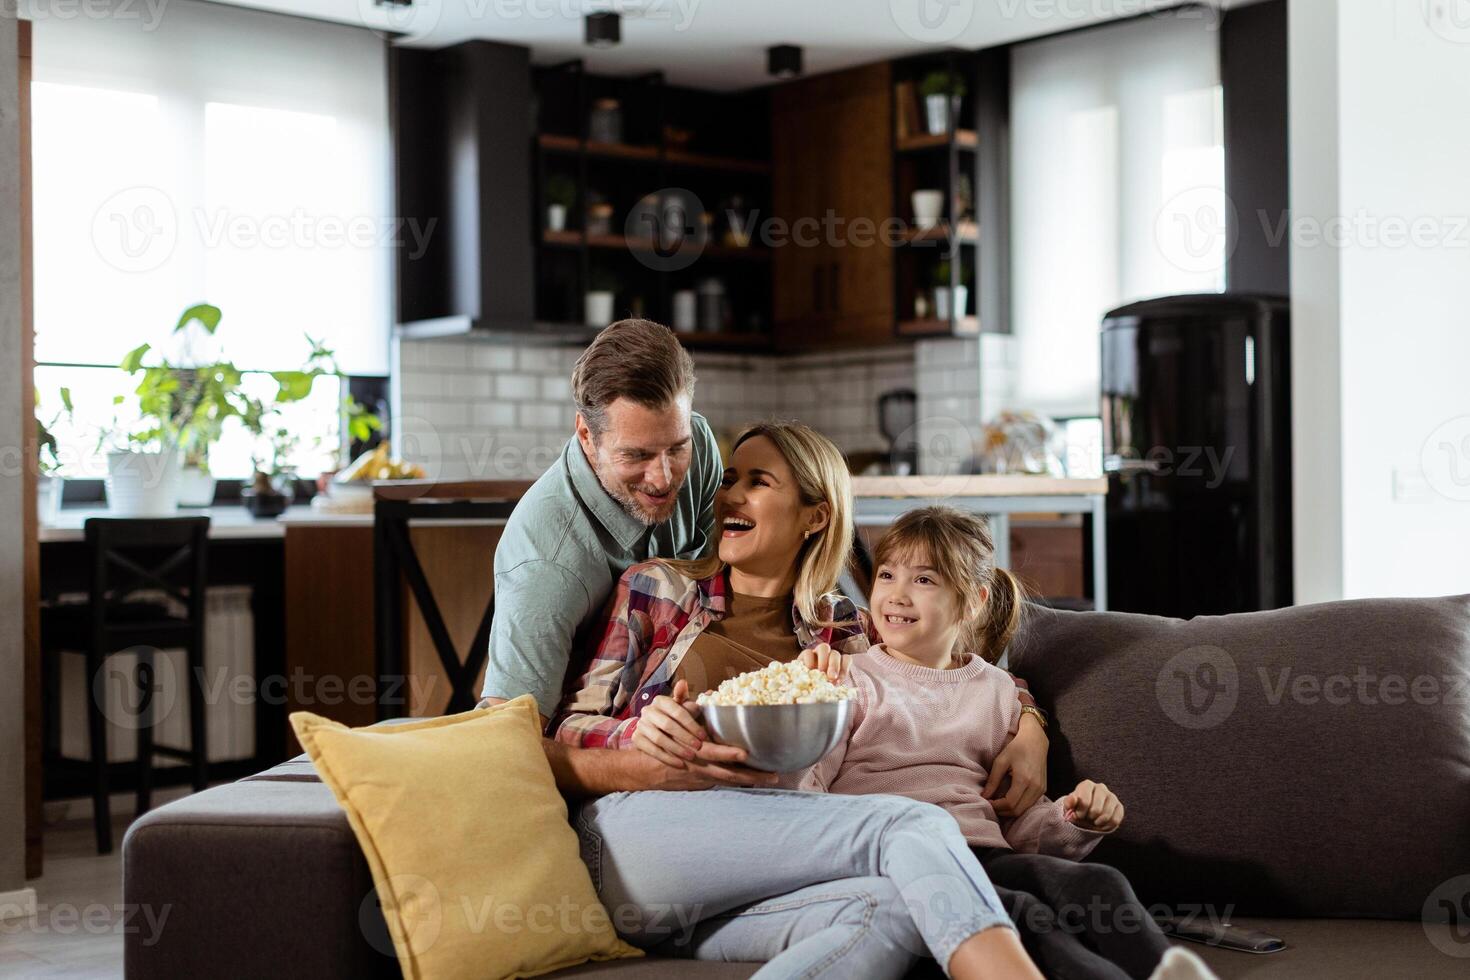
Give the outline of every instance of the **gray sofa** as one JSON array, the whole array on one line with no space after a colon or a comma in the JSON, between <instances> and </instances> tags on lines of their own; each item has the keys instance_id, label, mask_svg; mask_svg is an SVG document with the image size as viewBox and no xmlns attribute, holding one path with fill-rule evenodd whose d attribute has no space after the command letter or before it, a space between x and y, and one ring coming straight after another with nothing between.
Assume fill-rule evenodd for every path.
<instances>
[{"instance_id":1,"label":"gray sofa","mask_svg":"<svg viewBox=\"0 0 1470 980\"><path fill-rule=\"evenodd\" d=\"M1083 775L1109 783L1128 806L1125 824L1093 857L1126 870L1144 903L1181 915L1213 916L1280 935L1289 948L1266 956L1195 947L1224 978L1466 977L1470 972L1470 600L1461 598L1366 600L1186 621L1132 615L1035 610L1009 659L1053 716L1050 786L1058 795ZM304 756L263 773L171 803L134 822L123 843L124 901L169 908L159 940L140 932L126 935L126 973L133 979L172 977L366 977L399 975L365 863L343 814ZM582 967L561 976L746 978L757 965L643 960Z\"/></svg>"}]
</instances>

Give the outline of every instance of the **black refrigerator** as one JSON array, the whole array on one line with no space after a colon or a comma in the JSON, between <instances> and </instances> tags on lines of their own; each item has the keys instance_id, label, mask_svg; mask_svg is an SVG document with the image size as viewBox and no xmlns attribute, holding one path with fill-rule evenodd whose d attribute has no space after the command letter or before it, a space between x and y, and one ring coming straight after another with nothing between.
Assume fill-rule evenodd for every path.
<instances>
[{"instance_id":1,"label":"black refrigerator","mask_svg":"<svg viewBox=\"0 0 1470 980\"><path fill-rule=\"evenodd\" d=\"M1200 294L1150 299L1113 310L1104 317L1101 334L1101 409L1104 469L1108 479L1107 532L1109 607L1115 610L1183 617L1277 608L1292 602L1289 306L1285 298L1242 294Z\"/></svg>"}]
</instances>

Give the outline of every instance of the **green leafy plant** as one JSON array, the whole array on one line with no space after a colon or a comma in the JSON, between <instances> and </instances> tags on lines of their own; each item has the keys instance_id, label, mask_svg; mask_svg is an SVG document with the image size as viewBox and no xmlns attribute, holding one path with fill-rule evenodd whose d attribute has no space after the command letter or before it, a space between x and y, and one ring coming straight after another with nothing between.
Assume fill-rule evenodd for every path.
<instances>
[{"instance_id":1,"label":"green leafy plant","mask_svg":"<svg viewBox=\"0 0 1470 980\"><path fill-rule=\"evenodd\" d=\"M41 476L50 476L56 474L62 466L58 441L51 430L64 418L69 419L73 417L74 410L70 388L62 387L59 391L63 408L46 423L38 414L35 419L37 440L38 467ZM38 411L41 406L40 393L35 391L35 404Z\"/></svg>"},{"instance_id":2,"label":"green leafy plant","mask_svg":"<svg viewBox=\"0 0 1470 980\"><path fill-rule=\"evenodd\" d=\"M929 72L921 81L919 85L919 91L922 96L947 95L962 97L966 94L967 88L963 76L958 73L942 69Z\"/></svg>"},{"instance_id":3,"label":"green leafy plant","mask_svg":"<svg viewBox=\"0 0 1470 980\"><path fill-rule=\"evenodd\" d=\"M575 180L568 175L558 173L549 175L545 182L544 192L546 203L550 205L560 205L570 210L575 202L577 194L577 185Z\"/></svg>"},{"instance_id":4,"label":"green leafy plant","mask_svg":"<svg viewBox=\"0 0 1470 980\"><path fill-rule=\"evenodd\" d=\"M139 379L134 391L139 403L140 427L120 432L115 421L110 430L111 438L137 451L182 451L186 465L206 468L209 448L219 439L229 419L234 419L266 446L256 457L258 467L264 465L278 472L297 442L281 424L279 408L309 397L318 377L346 377L337 364L334 352L308 335L309 354L301 369L269 372L278 389L270 400L254 398L243 389L244 373L227 359L192 363L190 336L186 332L184 363L176 364L165 358L145 365L152 347L145 343L128 352L119 366ZM381 420L346 393L341 409L350 435L363 441L382 428ZM208 304L198 304L183 311L174 329L175 334L198 329L213 337L223 316L221 310ZM100 443L110 437L105 430Z\"/></svg>"},{"instance_id":5,"label":"green leafy plant","mask_svg":"<svg viewBox=\"0 0 1470 980\"><path fill-rule=\"evenodd\" d=\"M294 475L294 469L285 462L299 446L301 440L282 424L279 408L303 400L311 394L317 379L324 377L346 378L337 363L334 352L319 341L307 335L310 353L301 369L271 372L278 389L270 402L242 395L241 421L256 440L256 451L251 456L258 475ZM348 393L343 396L341 410L349 434L353 440L365 441L382 428L382 420Z\"/></svg>"}]
</instances>

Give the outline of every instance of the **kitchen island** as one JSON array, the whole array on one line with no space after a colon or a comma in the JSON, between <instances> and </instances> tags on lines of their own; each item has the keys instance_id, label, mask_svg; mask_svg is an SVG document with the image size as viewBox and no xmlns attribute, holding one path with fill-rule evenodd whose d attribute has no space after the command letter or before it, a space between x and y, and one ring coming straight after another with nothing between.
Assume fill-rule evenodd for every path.
<instances>
[{"instance_id":1,"label":"kitchen island","mask_svg":"<svg viewBox=\"0 0 1470 980\"><path fill-rule=\"evenodd\" d=\"M1068 478L1018 474L911 476L866 476L854 477L855 521L860 529L886 526L911 509L934 504L949 505L988 517L996 547L996 566L1011 567L1010 520L1015 514L1081 514L1089 525L1091 601L1096 610L1107 609L1107 589L1105 519L1106 479ZM844 590L855 596L861 593L850 575L844 579Z\"/></svg>"}]
</instances>

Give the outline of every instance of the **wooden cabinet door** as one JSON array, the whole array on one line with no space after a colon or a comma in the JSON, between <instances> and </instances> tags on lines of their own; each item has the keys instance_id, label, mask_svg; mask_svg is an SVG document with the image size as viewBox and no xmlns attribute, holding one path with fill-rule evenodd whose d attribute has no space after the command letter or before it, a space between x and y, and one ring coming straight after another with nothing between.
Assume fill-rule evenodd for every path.
<instances>
[{"instance_id":1,"label":"wooden cabinet door","mask_svg":"<svg viewBox=\"0 0 1470 980\"><path fill-rule=\"evenodd\" d=\"M891 211L891 173L889 70L885 63L785 85L773 98L773 215L787 223L788 242L774 251L774 301L777 344L783 349L871 346L892 338L892 252L876 234ZM856 237L853 222L863 221Z\"/></svg>"}]
</instances>

